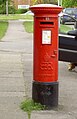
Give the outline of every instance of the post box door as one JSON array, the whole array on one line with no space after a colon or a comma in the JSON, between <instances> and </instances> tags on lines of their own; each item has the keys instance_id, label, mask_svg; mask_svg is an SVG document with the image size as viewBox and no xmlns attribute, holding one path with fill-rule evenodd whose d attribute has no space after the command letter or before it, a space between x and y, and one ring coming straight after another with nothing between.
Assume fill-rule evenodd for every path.
<instances>
[{"instance_id":1,"label":"post box door","mask_svg":"<svg viewBox=\"0 0 77 119\"><path fill-rule=\"evenodd\" d=\"M43 74L45 74L45 78L47 81L47 78L49 82L50 80L53 81L55 80L53 79L57 80L57 68L58 70L57 65L58 60L57 55L58 57L57 52L58 54L57 49L57 42L54 36L54 32L55 33L53 28L44 28L43 30L42 28L41 34L42 32L42 36L41 40L42 38L41 47L41 61L43 66L41 72Z\"/></svg>"},{"instance_id":2,"label":"post box door","mask_svg":"<svg viewBox=\"0 0 77 119\"><path fill-rule=\"evenodd\" d=\"M58 73L57 74L58 70L58 42L57 44L58 37L56 38L57 31L55 31L55 28L50 26L48 29L47 25L49 26L48 24L44 24L44 27L42 26L39 31L39 35L40 33L39 37L38 37L36 42L39 42L35 44L37 44L35 47L35 51L34 55L35 53L37 57L35 60L37 61L35 61L37 66L33 69L36 69L34 70L35 74L35 78L33 78L39 80L37 81L46 82L54 82L54 80L57 81Z\"/></svg>"}]
</instances>

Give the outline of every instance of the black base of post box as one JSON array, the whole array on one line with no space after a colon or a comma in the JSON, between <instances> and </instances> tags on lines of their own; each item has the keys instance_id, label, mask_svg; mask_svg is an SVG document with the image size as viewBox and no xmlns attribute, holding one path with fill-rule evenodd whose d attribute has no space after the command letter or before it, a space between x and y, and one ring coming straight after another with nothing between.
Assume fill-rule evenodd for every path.
<instances>
[{"instance_id":1,"label":"black base of post box","mask_svg":"<svg viewBox=\"0 0 77 119\"><path fill-rule=\"evenodd\" d=\"M32 90L32 100L33 98L34 102L40 103L43 105L44 105L49 109L54 108L52 107L57 107L58 105L58 82L47 83L35 82L34 80Z\"/></svg>"}]
</instances>

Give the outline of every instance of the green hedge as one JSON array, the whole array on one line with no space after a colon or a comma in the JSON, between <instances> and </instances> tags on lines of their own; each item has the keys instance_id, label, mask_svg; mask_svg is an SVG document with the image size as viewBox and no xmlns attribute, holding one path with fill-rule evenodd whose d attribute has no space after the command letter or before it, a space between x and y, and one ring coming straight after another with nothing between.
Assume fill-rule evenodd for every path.
<instances>
[{"instance_id":1,"label":"green hedge","mask_svg":"<svg viewBox=\"0 0 77 119\"><path fill-rule=\"evenodd\" d=\"M9 14L15 14L16 13L16 9L12 6L9 6L9 10L8 8Z\"/></svg>"},{"instance_id":2,"label":"green hedge","mask_svg":"<svg viewBox=\"0 0 77 119\"><path fill-rule=\"evenodd\" d=\"M6 6L4 5L0 5L0 14L6 14ZM13 6L9 6L8 9L9 14L15 14L16 12L15 8Z\"/></svg>"},{"instance_id":3,"label":"green hedge","mask_svg":"<svg viewBox=\"0 0 77 119\"><path fill-rule=\"evenodd\" d=\"M16 9L16 14L22 14L28 11L28 9L18 9L17 11Z\"/></svg>"},{"instance_id":4,"label":"green hedge","mask_svg":"<svg viewBox=\"0 0 77 119\"><path fill-rule=\"evenodd\" d=\"M0 5L0 14L5 14L6 12L6 11L5 7L6 9L5 5L1 4L3 5Z\"/></svg>"},{"instance_id":5,"label":"green hedge","mask_svg":"<svg viewBox=\"0 0 77 119\"><path fill-rule=\"evenodd\" d=\"M28 9L20 9L16 10L14 6L10 6L10 4L8 10L9 14L22 14L28 11ZM0 5L0 14L6 14L6 6L4 5Z\"/></svg>"}]
</instances>

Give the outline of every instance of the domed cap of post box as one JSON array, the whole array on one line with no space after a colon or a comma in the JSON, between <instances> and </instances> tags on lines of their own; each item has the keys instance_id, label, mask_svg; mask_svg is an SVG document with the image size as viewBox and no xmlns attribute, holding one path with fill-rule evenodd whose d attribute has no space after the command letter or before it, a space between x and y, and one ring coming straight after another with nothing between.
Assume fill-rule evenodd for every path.
<instances>
[{"instance_id":1,"label":"domed cap of post box","mask_svg":"<svg viewBox=\"0 0 77 119\"><path fill-rule=\"evenodd\" d=\"M34 5L30 7L30 10L35 14L59 14L61 12L62 8L63 7L51 4L37 4L39 5Z\"/></svg>"}]
</instances>

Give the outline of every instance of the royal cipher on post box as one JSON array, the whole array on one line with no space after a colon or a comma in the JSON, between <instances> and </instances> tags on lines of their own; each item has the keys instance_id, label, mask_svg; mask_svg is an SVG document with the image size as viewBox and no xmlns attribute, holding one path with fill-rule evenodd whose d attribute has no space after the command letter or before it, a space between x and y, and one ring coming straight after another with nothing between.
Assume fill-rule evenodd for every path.
<instances>
[{"instance_id":1,"label":"royal cipher on post box","mask_svg":"<svg viewBox=\"0 0 77 119\"><path fill-rule=\"evenodd\" d=\"M33 60L33 84L32 93L32 97L34 101L40 103L49 107L57 106L58 104L58 14L61 12L62 8L56 5L48 4L38 4L40 5L35 5L30 7L30 9L34 14L34 41Z\"/></svg>"}]
</instances>

